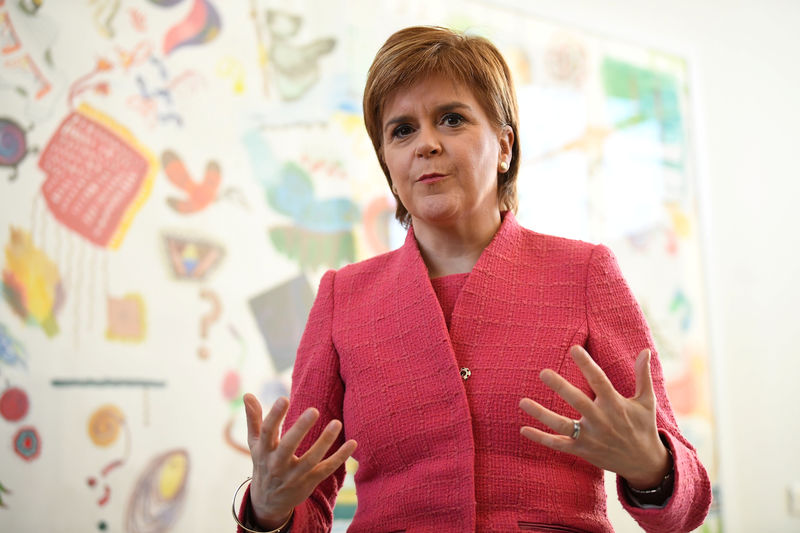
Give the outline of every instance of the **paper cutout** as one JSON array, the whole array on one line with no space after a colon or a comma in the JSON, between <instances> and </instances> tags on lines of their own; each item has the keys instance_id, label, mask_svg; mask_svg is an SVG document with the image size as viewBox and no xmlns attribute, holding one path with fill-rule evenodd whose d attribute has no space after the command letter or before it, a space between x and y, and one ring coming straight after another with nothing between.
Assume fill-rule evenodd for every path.
<instances>
[{"instance_id":1,"label":"paper cutout","mask_svg":"<svg viewBox=\"0 0 800 533\"><path fill-rule=\"evenodd\" d=\"M251 299L249 303L277 372L282 372L290 368L293 364L296 356L296 352L313 302L313 293L305 277L301 275L255 297Z\"/></svg>"}]
</instances>

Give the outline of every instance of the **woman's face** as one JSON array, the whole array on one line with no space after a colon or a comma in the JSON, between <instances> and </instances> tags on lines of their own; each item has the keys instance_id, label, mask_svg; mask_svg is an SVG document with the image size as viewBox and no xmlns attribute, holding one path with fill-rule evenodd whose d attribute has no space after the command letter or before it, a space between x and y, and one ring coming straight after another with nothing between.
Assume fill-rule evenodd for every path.
<instances>
[{"instance_id":1,"label":"woman's face","mask_svg":"<svg viewBox=\"0 0 800 533\"><path fill-rule=\"evenodd\" d=\"M382 154L398 196L411 216L416 229L418 224L449 225L465 220L476 221L475 217L496 217L499 210L497 195L497 177L499 162L504 161L510 164L513 132L509 126L499 128L490 121L483 108L468 88L441 77L429 77L409 87L397 91L387 99L382 118L383 138Z\"/></svg>"}]
</instances>

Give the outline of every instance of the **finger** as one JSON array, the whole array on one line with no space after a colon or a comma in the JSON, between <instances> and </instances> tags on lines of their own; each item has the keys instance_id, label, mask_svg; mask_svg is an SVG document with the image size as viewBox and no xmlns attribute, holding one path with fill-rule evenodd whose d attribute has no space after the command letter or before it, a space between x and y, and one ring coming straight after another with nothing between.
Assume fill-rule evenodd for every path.
<instances>
[{"instance_id":1,"label":"finger","mask_svg":"<svg viewBox=\"0 0 800 533\"><path fill-rule=\"evenodd\" d=\"M555 450L574 454L575 441L569 437L558 435L553 435L529 426L523 426L520 431L523 436L533 441Z\"/></svg>"},{"instance_id":2,"label":"finger","mask_svg":"<svg viewBox=\"0 0 800 533\"><path fill-rule=\"evenodd\" d=\"M593 401L580 390L554 371L549 369L544 369L540 374L540 379L570 405L580 413L585 416L589 416L594 408Z\"/></svg>"},{"instance_id":3,"label":"finger","mask_svg":"<svg viewBox=\"0 0 800 533\"><path fill-rule=\"evenodd\" d=\"M340 421L336 420L331 420L315 442L300 459L300 463L304 469L311 470L320 462L333 444L341 431L342 425Z\"/></svg>"},{"instance_id":4,"label":"finger","mask_svg":"<svg viewBox=\"0 0 800 533\"><path fill-rule=\"evenodd\" d=\"M332 474L353 454L357 446L357 442L351 439L344 443L339 449L326 459L320 462L314 469L313 474L318 483Z\"/></svg>"},{"instance_id":5,"label":"finger","mask_svg":"<svg viewBox=\"0 0 800 533\"><path fill-rule=\"evenodd\" d=\"M571 347L570 354L586 379L591 388L597 397L612 397L617 393L607 376L582 346L576 345Z\"/></svg>"},{"instance_id":6,"label":"finger","mask_svg":"<svg viewBox=\"0 0 800 533\"><path fill-rule=\"evenodd\" d=\"M261 425L261 448L266 451L271 452L278 446L281 424L285 417L289 407L289 402L287 398L283 397L279 397L274 403Z\"/></svg>"},{"instance_id":7,"label":"finger","mask_svg":"<svg viewBox=\"0 0 800 533\"><path fill-rule=\"evenodd\" d=\"M567 417L557 414L538 403L528 398L524 398L520 403L520 408L528 414L538 420L551 429L562 435L571 435L574 428L573 420Z\"/></svg>"},{"instance_id":8,"label":"finger","mask_svg":"<svg viewBox=\"0 0 800 533\"><path fill-rule=\"evenodd\" d=\"M243 398L247 420L248 442L249 447L252 449L255 442L259 438L262 419L262 411L260 403L254 395L246 393Z\"/></svg>"},{"instance_id":9,"label":"finger","mask_svg":"<svg viewBox=\"0 0 800 533\"><path fill-rule=\"evenodd\" d=\"M317 409L311 407L306 410L284 434L275 450L277 460L284 461L293 456L299 445L313 426L319 417L319 413Z\"/></svg>"},{"instance_id":10,"label":"finger","mask_svg":"<svg viewBox=\"0 0 800 533\"><path fill-rule=\"evenodd\" d=\"M649 349L644 349L639 353L635 364L636 378L635 394L634 398L646 405L652 405L655 401L655 397L653 387L651 371L651 353Z\"/></svg>"}]
</instances>

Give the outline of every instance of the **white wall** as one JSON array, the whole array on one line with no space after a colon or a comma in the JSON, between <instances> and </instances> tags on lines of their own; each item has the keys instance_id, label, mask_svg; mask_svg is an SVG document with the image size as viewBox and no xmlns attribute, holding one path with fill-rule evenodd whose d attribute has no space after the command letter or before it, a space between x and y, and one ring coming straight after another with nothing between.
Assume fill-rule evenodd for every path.
<instances>
[{"instance_id":1,"label":"white wall","mask_svg":"<svg viewBox=\"0 0 800 533\"><path fill-rule=\"evenodd\" d=\"M667 2L632 0L511 0L501 3L590 30L685 56L692 67L699 168L705 218L714 383L716 391L724 531L732 533L800 531L800 516L788 515L787 484L800 481L800 422L797 386L800 381L800 326L798 319L800 260L798 230L800 226L800 159L800 2L793 0L674 0Z\"/></svg>"}]
</instances>

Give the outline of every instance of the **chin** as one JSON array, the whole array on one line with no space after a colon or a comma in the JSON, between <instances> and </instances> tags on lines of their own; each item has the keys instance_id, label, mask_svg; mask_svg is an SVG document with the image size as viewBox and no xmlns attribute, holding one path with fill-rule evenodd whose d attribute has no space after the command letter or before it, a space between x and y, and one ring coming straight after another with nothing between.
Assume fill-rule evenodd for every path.
<instances>
[{"instance_id":1,"label":"chin","mask_svg":"<svg viewBox=\"0 0 800 533\"><path fill-rule=\"evenodd\" d=\"M424 222L435 223L446 223L460 217L463 213L461 207L455 202L444 200L430 201L430 200L421 205L415 206L412 217Z\"/></svg>"}]
</instances>

